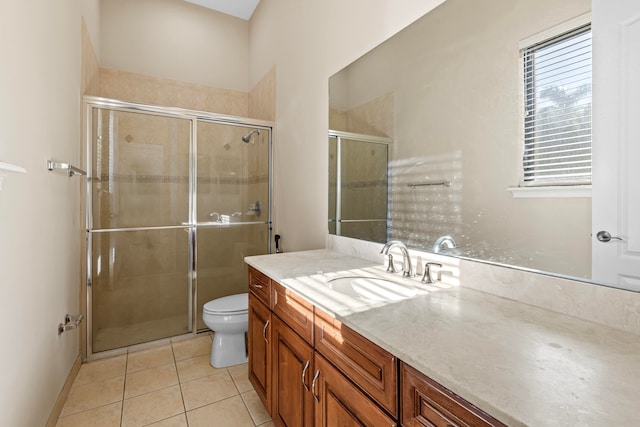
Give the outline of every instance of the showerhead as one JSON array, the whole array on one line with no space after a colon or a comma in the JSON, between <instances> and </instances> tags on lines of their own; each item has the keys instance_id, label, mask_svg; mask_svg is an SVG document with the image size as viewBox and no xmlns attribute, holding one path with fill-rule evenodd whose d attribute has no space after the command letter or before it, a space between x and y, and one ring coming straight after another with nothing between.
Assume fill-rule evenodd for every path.
<instances>
[{"instance_id":1,"label":"showerhead","mask_svg":"<svg viewBox=\"0 0 640 427\"><path fill-rule=\"evenodd\" d=\"M251 140L251 136L255 133L258 135L260 135L260 131L259 129L255 129L250 132L242 136L242 141L246 143L249 143Z\"/></svg>"}]
</instances>

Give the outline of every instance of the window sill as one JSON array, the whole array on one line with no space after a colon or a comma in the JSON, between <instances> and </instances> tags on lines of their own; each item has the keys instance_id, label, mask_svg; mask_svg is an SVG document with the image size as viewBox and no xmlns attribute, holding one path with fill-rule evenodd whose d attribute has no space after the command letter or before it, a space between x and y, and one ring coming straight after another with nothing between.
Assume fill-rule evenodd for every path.
<instances>
[{"instance_id":1,"label":"window sill","mask_svg":"<svg viewBox=\"0 0 640 427\"><path fill-rule=\"evenodd\" d=\"M574 186L568 185L566 186L550 186L528 187L512 187L507 189L512 193L513 198L590 198L592 193L592 185L578 185Z\"/></svg>"}]
</instances>

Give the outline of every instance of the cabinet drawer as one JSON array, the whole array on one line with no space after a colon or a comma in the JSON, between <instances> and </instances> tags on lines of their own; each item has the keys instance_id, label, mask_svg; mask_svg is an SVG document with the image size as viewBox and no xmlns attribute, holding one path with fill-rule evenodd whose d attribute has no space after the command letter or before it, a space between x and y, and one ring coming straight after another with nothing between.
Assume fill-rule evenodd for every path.
<instances>
[{"instance_id":1,"label":"cabinet drawer","mask_svg":"<svg viewBox=\"0 0 640 427\"><path fill-rule=\"evenodd\" d=\"M273 312L310 345L313 345L313 312L314 308L312 304L306 301L291 291L274 281L272 281L272 308Z\"/></svg>"},{"instance_id":2,"label":"cabinet drawer","mask_svg":"<svg viewBox=\"0 0 640 427\"><path fill-rule=\"evenodd\" d=\"M268 307L270 307L271 287L271 281L269 277L263 274L254 268L250 266L248 267L249 275L249 291L255 295L258 299Z\"/></svg>"},{"instance_id":3,"label":"cabinet drawer","mask_svg":"<svg viewBox=\"0 0 640 427\"><path fill-rule=\"evenodd\" d=\"M315 403L315 427L341 427L345 426L376 427L397 427L397 422L389 416L371 400L365 395L318 353L315 353L315 360L316 371L318 375L312 385Z\"/></svg>"},{"instance_id":4,"label":"cabinet drawer","mask_svg":"<svg viewBox=\"0 0 640 427\"><path fill-rule=\"evenodd\" d=\"M401 367L402 406L401 421L402 427L419 427L423 426L434 427L506 427L506 426L418 371L402 362Z\"/></svg>"},{"instance_id":5,"label":"cabinet drawer","mask_svg":"<svg viewBox=\"0 0 640 427\"><path fill-rule=\"evenodd\" d=\"M353 381L367 394L376 401L391 414L394 418L398 418L397 389L397 359L391 354L342 324L331 316L316 308L315 317L315 348L339 369L342 373Z\"/></svg>"}]
</instances>

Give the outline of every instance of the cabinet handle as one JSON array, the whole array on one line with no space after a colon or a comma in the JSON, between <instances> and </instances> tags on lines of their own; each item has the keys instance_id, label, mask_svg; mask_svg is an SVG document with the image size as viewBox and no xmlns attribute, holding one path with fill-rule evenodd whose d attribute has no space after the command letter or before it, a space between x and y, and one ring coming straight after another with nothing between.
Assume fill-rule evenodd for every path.
<instances>
[{"instance_id":1,"label":"cabinet handle","mask_svg":"<svg viewBox=\"0 0 640 427\"><path fill-rule=\"evenodd\" d=\"M258 289L262 289L263 287L264 286L256 283L251 283L252 286Z\"/></svg>"},{"instance_id":2,"label":"cabinet handle","mask_svg":"<svg viewBox=\"0 0 640 427\"><path fill-rule=\"evenodd\" d=\"M267 329L269 325L270 321L268 320L267 320L264 326L263 331L263 337L266 343L267 342L268 344L268 339L266 333L267 335Z\"/></svg>"},{"instance_id":3,"label":"cabinet handle","mask_svg":"<svg viewBox=\"0 0 640 427\"><path fill-rule=\"evenodd\" d=\"M312 387L311 392L315 401L318 402L319 402L319 397L316 393L315 391L316 385L317 380L320 374L320 370L318 369L315 374L312 381Z\"/></svg>"},{"instance_id":4,"label":"cabinet handle","mask_svg":"<svg viewBox=\"0 0 640 427\"><path fill-rule=\"evenodd\" d=\"M302 372L302 383L306 391L309 391L309 387L307 385L305 381L307 369L308 369L310 365L310 361L308 360L307 360Z\"/></svg>"}]
</instances>

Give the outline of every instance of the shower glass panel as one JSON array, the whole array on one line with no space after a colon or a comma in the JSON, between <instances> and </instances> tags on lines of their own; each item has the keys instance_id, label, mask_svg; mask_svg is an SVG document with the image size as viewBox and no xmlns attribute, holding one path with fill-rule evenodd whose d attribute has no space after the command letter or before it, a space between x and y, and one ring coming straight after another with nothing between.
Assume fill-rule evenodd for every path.
<instances>
[{"instance_id":1,"label":"shower glass panel","mask_svg":"<svg viewBox=\"0 0 640 427\"><path fill-rule=\"evenodd\" d=\"M91 209L88 218L91 301L91 352L99 352L186 333L191 330L190 298L191 294L189 228L190 182L191 120L141 113L95 108L93 112L93 142L91 152Z\"/></svg>"},{"instance_id":2,"label":"shower glass panel","mask_svg":"<svg viewBox=\"0 0 640 427\"><path fill-rule=\"evenodd\" d=\"M333 234L378 242L387 242L387 225L388 209L387 205L388 189L388 143L386 138L344 133L335 135L330 135L329 142L329 232Z\"/></svg>"},{"instance_id":3,"label":"shower glass panel","mask_svg":"<svg viewBox=\"0 0 640 427\"><path fill-rule=\"evenodd\" d=\"M188 268L188 229L162 229L158 230L103 232L92 233L93 261L92 335L93 353L183 334L190 332Z\"/></svg>"},{"instance_id":4,"label":"shower glass panel","mask_svg":"<svg viewBox=\"0 0 640 427\"><path fill-rule=\"evenodd\" d=\"M196 313L198 329L205 328L202 318L203 305L210 300L229 295L247 292L247 268L243 260L245 256L269 253L270 249L270 133L269 129L260 129L216 123L199 120L197 124L197 164L196 204L197 208L196 243L196 274L197 292Z\"/></svg>"},{"instance_id":5,"label":"shower glass panel","mask_svg":"<svg viewBox=\"0 0 640 427\"><path fill-rule=\"evenodd\" d=\"M189 188L191 120L114 110L94 109L94 135L96 143L93 147L92 183L93 229L105 229L180 225L189 221Z\"/></svg>"}]
</instances>

